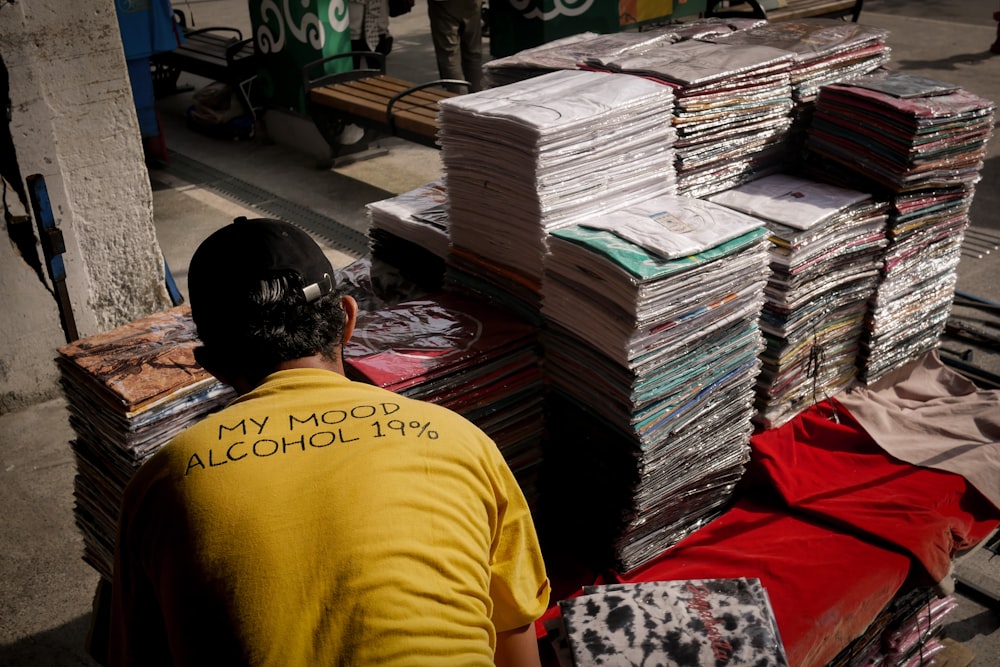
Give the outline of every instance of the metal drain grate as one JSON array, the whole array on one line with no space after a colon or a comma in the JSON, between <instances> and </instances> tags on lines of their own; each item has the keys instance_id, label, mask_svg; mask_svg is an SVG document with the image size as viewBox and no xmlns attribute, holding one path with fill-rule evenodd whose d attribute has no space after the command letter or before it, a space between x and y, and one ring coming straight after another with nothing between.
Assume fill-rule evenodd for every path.
<instances>
[{"instance_id":1,"label":"metal drain grate","mask_svg":"<svg viewBox=\"0 0 1000 667\"><path fill-rule=\"evenodd\" d=\"M294 202L280 197L248 182L232 176L182 154L170 152L170 163L164 170L180 179L197 186L204 187L259 212L264 216L293 222L321 238L331 246L347 253L362 257L369 254L368 238L365 234L349 226Z\"/></svg>"}]
</instances>

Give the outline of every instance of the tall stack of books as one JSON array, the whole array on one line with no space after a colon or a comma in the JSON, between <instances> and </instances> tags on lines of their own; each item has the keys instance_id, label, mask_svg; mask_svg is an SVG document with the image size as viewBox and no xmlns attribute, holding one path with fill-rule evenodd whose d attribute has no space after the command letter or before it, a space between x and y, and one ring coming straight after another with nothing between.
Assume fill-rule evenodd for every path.
<instances>
[{"instance_id":1,"label":"tall stack of books","mask_svg":"<svg viewBox=\"0 0 1000 667\"><path fill-rule=\"evenodd\" d=\"M75 439L71 444L76 458L77 471L74 481L75 519L84 539L84 560L106 579L111 580L118 516L125 486L144 461L182 430L228 402L235 395L232 389L218 382L194 360L193 351L199 344L188 306L178 306L106 332L79 340L60 348L57 360Z\"/></svg>"},{"instance_id":2,"label":"tall stack of books","mask_svg":"<svg viewBox=\"0 0 1000 667\"><path fill-rule=\"evenodd\" d=\"M842 390L855 378L868 302L875 289L887 240L885 234L888 204L875 200L871 194L783 174L775 174L711 196L710 200L765 220L771 235L771 271L761 323L766 343L758 384L756 420L768 429L780 426L806 408Z\"/></svg>"},{"instance_id":3,"label":"tall stack of books","mask_svg":"<svg viewBox=\"0 0 1000 667\"><path fill-rule=\"evenodd\" d=\"M551 254L546 265L542 313L547 324L544 339L546 370L552 389L613 428L626 448L634 452L635 475L622 475L618 482L630 485L630 521L616 541L616 566L627 571L638 567L717 515L729 500L748 458L755 384L763 342L758 325L768 273L768 235L762 221L711 202L666 194L551 234ZM549 444L553 460L572 457L576 440L553 428ZM612 483L609 492L619 499L623 495ZM580 494L593 494L593 489L579 489Z\"/></svg>"},{"instance_id":4,"label":"tall stack of books","mask_svg":"<svg viewBox=\"0 0 1000 667\"><path fill-rule=\"evenodd\" d=\"M673 90L675 97L673 124L677 132L676 149L677 193L700 198L780 169L785 158L786 139L792 122L793 106L790 75L794 55L787 50L766 46L718 43L696 40L687 40L632 55L587 61L593 66L612 72L632 74L661 81Z\"/></svg>"},{"instance_id":5,"label":"tall stack of books","mask_svg":"<svg viewBox=\"0 0 1000 667\"><path fill-rule=\"evenodd\" d=\"M446 281L447 287L472 293L528 318L537 317L548 233L634 201L674 190L671 114L673 98L669 88L637 77L623 77L593 72L563 70L497 88L444 100L441 105L439 132L448 198L447 208L451 245Z\"/></svg>"},{"instance_id":6,"label":"tall stack of books","mask_svg":"<svg viewBox=\"0 0 1000 667\"><path fill-rule=\"evenodd\" d=\"M861 365L862 380L872 382L936 346L950 314L964 234L969 222L968 214L994 124L995 104L956 86L931 79L894 72L878 72L848 82L823 87L817 99L814 119L807 133L808 168L815 177L870 191L889 200L891 207L883 272L869 313Z\"/></svg>"}]
</instances>

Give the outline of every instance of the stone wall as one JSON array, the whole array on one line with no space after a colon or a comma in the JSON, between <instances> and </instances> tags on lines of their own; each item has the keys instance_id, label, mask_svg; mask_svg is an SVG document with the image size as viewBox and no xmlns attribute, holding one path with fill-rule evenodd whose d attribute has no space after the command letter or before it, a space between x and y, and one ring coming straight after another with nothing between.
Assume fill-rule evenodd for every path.
<instances>
[{"instance_id":1,"label":"stone wall","mask_svg":"<svg viewBox=\"0 0 1000 667\"><path fill-rule=\"evenodd\" d=\"M8 76L9 114L9 130L15 156L4 155L5 164L14 163L21 179L43 177L56 223L65 237L66 252L63 256L72 313L80 337L103 331L170 306L162 257L153 226L152 198L113 0L0 0L0 54ZM10 183L3 195L9 243L0 243L0 338L0 413L58 394L58 374L53 359L67 337L60 324L59 307L38 246L23 240L24 223L16 223L24 210ZM39 230L34 219L29 222L37 240ZM20 243L13 237L20 228Z\"/></svg>"}]
</instances>

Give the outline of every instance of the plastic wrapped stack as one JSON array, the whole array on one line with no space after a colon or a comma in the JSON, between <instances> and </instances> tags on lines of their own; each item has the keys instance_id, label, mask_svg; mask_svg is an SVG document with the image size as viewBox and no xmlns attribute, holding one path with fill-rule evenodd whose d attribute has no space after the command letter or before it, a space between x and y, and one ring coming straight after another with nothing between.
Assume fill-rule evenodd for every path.
<instances>
[{"instance_id":1,"label":"plastic wrapped stack","mask_svg":"<svg viewBox=\"0 0 1000 667\"><path fill-rule=\"evenodd\" d=\"M103 333L75 341L59 349L57 361L76 439L71 443L78 469L74 480L75 520L83 536L84 550L83 559L108 581L112 576L118 515L125 486L144 461L182 430L228 402L235 395L232 389L218 382L194 360L193 349L199 345L189 307L179 306Z\"/></svg>"},{"instance_id":2,"label":"plastic wrapped stack","mask_svg":"<svg viewBox=\"0 0 1000 667\"><path fill-rule=\"evenodd\" d=\"M891 51L887 44L888 30L837 19L807 18L794 21L763 23L754 27L709 39L718 43L764 45L787 50L793 54L793 63L790 74L791 90L794 107L792 113L793 122L789 135L790 151L789 160L794 164L813 111L816 97L821 86L848 80L874 71L889 62Z\"/></svg>"},{"instance_id":3,"label":"plastic wrapped stack","mask_svg":"<svg viewBox=\"0 0 1000 667\"><path fill-rule=\"evenodd\" d=\"M784 174L775 174L712 196L708 199L765 220L771 235L771 271L761 323L766 343L758 386L756 421L766 428L779 427L804 409L841 391L855 378L868 302L876 286L886 243L887 203L876 201L870 194Z\"/></svg>"},{"instance_id":4,"label":"plastic wrapped stack","mask_svg":"<svg viewBox=\"0 0 1000 667\"><path fill-rule=\"evenodd\" d=\"M871 191L891 204L884 268L869 312L860 376L869 383L936 346L951 311L963 236L969 222L968 214L994 124L995 104L956 86L939 81L893 72L880 72L821 89L806 140L808 169L814 177Z\"/></svg>"},{"instance_id":5,"label":"plastic wrapped stack","mask_svg":"<svg viewBox=\"0 0 1000 667\"><path fill-rule=\"evenodd\" d=\"M781 169L786 151L786 140L791 123L792 101L790 73L793 57L790 51L767 46L713 43L697 40L689 40L653 49L637 55L603 59L591 58L587 63L611 72L628 73L661 81L672 89L676 98L673 122L677 131L676 152L677 193L699 198Z\"/></svg>"},{"instance_id":6,"label":"plastic wrapped stack","mask_svg":"<svg viewBox=\"0 0 1000 667\"><path fill-rule=\"evenodd\" d=\"M351 341L343 348L347 376L373 384L406 396L442 405L470 419L496 442L531 504L537 500L537 474L541 459L541 441L544 429L543 381L537 328L493 308L479 300L452 293L437 293L360 313ZM399 424L398 428L409 429L430 440L438 435L425 424Z\"/></svg>"},{"instance_id":7,"label":"plastic wrapped stack","mask_svg":"<svg viewBox=\"0 0 1000 667\"><path fill-rule=\"evenodd\" d=\"M439 289L442 283L449 246L448 224L446 207L447 195L443 180L438 180L393 197L368 204L370 224L368 234L372 258L395 266L412 281L430 291Z\"/></svg>"},{"instance_id":8,"label":"plastic wrapped stack","mask_svg":"<svg viewBox=\"0 0 1000 667\"><path fill-rule=\"evenodd\" d=\"M478 295L526 317L537 317L548 233L637 200L674 191L672 109L673 97L669 88L641 78L565 70L441 102L439 133L448 198L447 211L452 246L445 280L448 287Z\"/></svg>"},{"instance_id":9,"label":"plastic wrapped stack","mask_svg":"<svg viewBox=\"0 0 1000 667\"><path fill-rule=\"evenodd\" d=\"M629 521L615 541L616 566L627 571L639 566L708 521L728 502L748 458L755 385L762 343L759 322L767 276L768 235L762 221L709 202L680 196L660 196L552 233L543 289L544 342L547 373L552 389L617 433L615 445L631 453L634 474L607 481L607 494L619 500L627 495L615 484L628 485ZM553 461L574 457L577 441L559 429L550 436ZM568 489L560 497L569 513L592 504L593 497L577 503ZM575 490L592 497L595 486Z\"/></svg>"}]
</instances>

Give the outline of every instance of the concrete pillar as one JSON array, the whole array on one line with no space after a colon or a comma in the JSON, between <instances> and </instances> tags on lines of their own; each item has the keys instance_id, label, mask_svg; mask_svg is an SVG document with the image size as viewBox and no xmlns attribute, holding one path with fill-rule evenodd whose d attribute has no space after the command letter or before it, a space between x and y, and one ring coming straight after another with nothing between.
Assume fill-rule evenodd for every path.
<instances>
[{"instance_id":1,"label":"concrete pillar","mask_svg":"<svg viewBox=\"0 0 1000 667\"><path fill-rule=\"evenodd\" d=\"M152 199L113 0L4 0L0 2L0 54L8 74L10 106L9 128L16 167L22 180L38 174L44 178L55 219L64 236L66 249L63 257L72 312L80 337L106 330L170 306L164 278L164 266L153 223ZM0 413L58 394L58 374L54 362L57 347L66 342L52 286L44 270L38 275L38 246L14 241L9 222L6 228L10 243L0 243L0 366ZM3 205L8 219L19 212L17 198L8 187ZM30 221L37 239L37 223Z\"/></svg>"}]
</instances>

